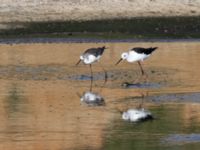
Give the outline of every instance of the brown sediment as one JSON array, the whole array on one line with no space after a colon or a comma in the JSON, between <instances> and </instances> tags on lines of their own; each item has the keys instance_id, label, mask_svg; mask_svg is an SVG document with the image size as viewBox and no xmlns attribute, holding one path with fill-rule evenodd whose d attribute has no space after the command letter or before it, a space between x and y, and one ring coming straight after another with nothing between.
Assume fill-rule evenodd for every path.
<instances>
[{"instance_id":1,"label":"brown sediment","mask_svg":"<svg viewBox=\"0 0 200 150\"><path fill-rule=\"evenodd\" d=\"M1 2L0 17L1 22L12 22L16 21L20 22L41 21L64 20L85 20L102 19L125 18L151 16L190 16L199 15L200 13L199 6L200 8L200 1L180 0L166 0L168 1L158 0L154 1L148 0L143 1L137 0L132 1L128 0L120 1L122 0L98 0L100 1L92 0L83 0L85 1L79 0L76 1L72 0L61 0L57 1L51 0L40 0L30 1L4 0Z\"/></svg>"},{"instance_id":2,"label":"brown sediment","mask_svg":"<svg viewBox=\"0 0 200 150\"><path fill-rule=\"evenodd\" d=\"M78 1L70 0L61 0L57 1L51 0L36 0L32 1L2 0L0 8L0 29L7 29L26 28L26 25L24 23L39 22L43 22L66 21L80 21L93 20L116 19L121 19L125 18L127 19L137 17L159 17L182 16L200 16L200 11L199 9L200 5L200 1L180 0L166 0L168 1L158 0L154 1L148 0L143 1L139 0L133 0L135 1L127 0L108 0L98 0L100 1L92 0L76 0Z\"/></svg>"}]
</instances>

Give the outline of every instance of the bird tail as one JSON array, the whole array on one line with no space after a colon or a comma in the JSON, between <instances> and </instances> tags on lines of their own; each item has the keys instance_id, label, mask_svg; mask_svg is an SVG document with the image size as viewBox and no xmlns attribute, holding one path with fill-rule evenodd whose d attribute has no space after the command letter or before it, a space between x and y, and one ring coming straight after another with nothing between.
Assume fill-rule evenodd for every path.
<instances>
[{"instance_id":1,"label":"bird tail","mask_svg":"<svg viewBox=\"0 0 200 150\"><path fill-rule=\"evenodd\" d=\"M104 45L103 47L99 47L99 51L100 49L99 53L101 56L106 48Z\"/></svg>"},{"instance_id":2,"label":"bird tail","mask_svg":"<svg viewBox=\"0 0 200 150\"><path fill-rule=\"evenodd\" d=\"M151 48L151 52L155 51L158 47L151 47L150 50Z\"/></svg>"},{"instance_id":3,"label":"bird tail","mask_svg":"<svg viewBox=\"0 0 200 150\"><path fill-rule=\"evenodd\" d=\"M101 48L101 49L105 49L107 47L104 46L102 47Z\"/></svg>"},{"instance_id":4,"label":"bird tail","mask_svg":"<svg viewBox=\"0 0 200 150\"><path fill-rule=\"evenodd\" d=\"M159 47L151 47L147 49L146 54L150 55L148 54L150 54L158 48Z\"/></svg>"}]
</instances>

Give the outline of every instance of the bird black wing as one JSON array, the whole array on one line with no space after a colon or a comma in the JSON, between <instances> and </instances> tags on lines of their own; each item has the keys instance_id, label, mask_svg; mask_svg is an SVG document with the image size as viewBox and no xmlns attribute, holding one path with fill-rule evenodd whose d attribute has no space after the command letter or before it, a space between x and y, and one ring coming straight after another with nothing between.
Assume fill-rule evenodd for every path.
<instances>
[{"instance_id":1,"label":"bird black wing","mask_svg":"<svg viewBox=\"0 0 200 150\"><path fill-rule=\"evenodd\" d=\"M102 55L105 49L105 47L101 47L97 48L92 48L88 49L84 52L84 56L86 54L90 54L95 56L96 57Z\"/></svg>"},{"instance_id":2,"label":"bird black wing","mask_svg":"<svg viewBox=\"0 0 200 150\"><path fill-rule=\"evenodd\" d=\"M156 47L144 48L140 47L136 47L132 49L131 50L131 51L135 51L136 53L149 55L150 54L158 48Z\"/></svg>"}]
</instances>

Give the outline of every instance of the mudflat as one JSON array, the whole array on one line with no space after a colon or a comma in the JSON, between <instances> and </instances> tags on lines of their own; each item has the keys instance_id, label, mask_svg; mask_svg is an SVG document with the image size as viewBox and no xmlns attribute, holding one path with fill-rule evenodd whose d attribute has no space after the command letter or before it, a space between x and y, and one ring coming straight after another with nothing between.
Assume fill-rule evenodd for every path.
<instances>
[{"instance_id":1,"label":"mudflat","mask_svg":"<svg viewBox=\"0 0 200 150\"><path fill-rule=\"evenodd\" d=\"M193 1L189 0L165 0L167 1L159 0L143 0L145 1L137 0L108 0L110 1L104 0L97 0L99 1L93 0L61 0L57 1L51 0L39 0L29 1L21 0L23 1L11 0L2 0L1 2L0 17L1 23L12 22L17 22L15 21L22 22L40 21L65 20L91 20L102 19L125 18L137 17L152 16L190 16L199 15L200 13L199 6L200 8L200 1L198 0Z\"/></svg>"}]
</instances>

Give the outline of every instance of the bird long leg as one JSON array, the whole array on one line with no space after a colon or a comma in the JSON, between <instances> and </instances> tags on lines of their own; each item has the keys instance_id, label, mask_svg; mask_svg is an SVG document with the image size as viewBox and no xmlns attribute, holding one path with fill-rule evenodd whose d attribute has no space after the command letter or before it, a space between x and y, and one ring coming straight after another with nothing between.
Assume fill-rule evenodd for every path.
<instances>
[{"instance_id":1,"label":"bird long leg","mask_svg":"<svg viewBox=\"0 0 200 150\"><path fill-rule=\"evenodd\" d=\"M93 78L93 76L92 65L90 64L91 77L91 80L90 91L92 91Z\"/></svg>"},{"instance_id":2,"label":"bird long leg","mask_svg":"<svg viewBox=\"0 0 200 150\"><path fill-rule=\"evenodd\" d=\"M145 73L139 60L138 63L138 64L140 68L142 75L146 74Z\"/></svg>"},{"instance_id":3,"label":"bird long leg","mask_svg":"<svg viewBox=\"0 0 200 150\"><path fill-rule=\"evenodd\" d=\"M105 78L104 77L105 81L104 79L104 85L107 81L107 77L108 78L107 72L101 64L100 61L99 63L101 67L104 72Z\"/></svg>"},{"instance_id":4,"label":"bird long leg","mask_svg":"<svg viewBox=\"0 0 200 150\"><path fill-rule=\"evenodd\" d=\"M145 73L140 61L138 61L138 65L139 65L141 71L141 75L142 75L140 79L140 81L143 76L144 78L144 80L147 81L148 75Z\"/></svg>"},{"instance_id":5,"label":"bird long leg","mask_svg":"<svg viewBox=\"0 0 200 150\"><path fill-rule=\"evenodd\" d=\"M101 66L105 74L105 78L103 79L105 79L102 85L100 90L99 91L99 92L103 92L102 91L104 88L107 82L107 73L103 67Z\"/></svg>"},{"instance_id":6,"label":"bird long leg","mask_svg":"<svg viewBox=\"0 0 200 150\"><path fill-rule=\"evenodd\" d=\"M138 64L140 68L141 74L141 76L134 80L133 83L135 84L139 82L144 78L145 82L146 82L148 77L146 73L145 73L141 64L139 60L138 63Z\"/></svg>"}]
</instances>

